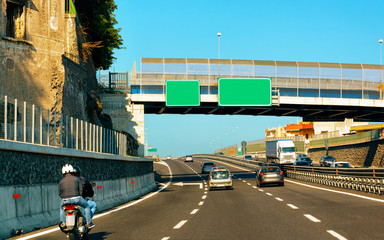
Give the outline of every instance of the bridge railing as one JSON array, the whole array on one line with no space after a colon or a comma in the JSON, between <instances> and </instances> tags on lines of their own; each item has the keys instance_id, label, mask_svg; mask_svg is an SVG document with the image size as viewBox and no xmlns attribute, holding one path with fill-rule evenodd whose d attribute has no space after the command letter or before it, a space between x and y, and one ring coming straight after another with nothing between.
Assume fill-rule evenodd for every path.
<instances>
[{"instance_id":1,"label":"bridge railing","mask_svg":"<svg viewBox=\"0 0 384 240\"><path fill-rule=\"evenodd\" d=\"M260 77L269 77L272 81L272 87L276 89L280 89L280 96L315 97L346 98L371 99L380 99L382 94L383 86L382 82L384 75L384 67L380 65L356 64L330 63L285 62L279 61L236 60L219 59L185 59L151 58L143 58L141 61L141 72L137 72L136 76L132 78L132 93L143 93L148 94L152 93L165 94L165 80L200 80L200 85L207 88L204 94L217 94L217 90L211 91L211 89L217 89L217 80L221 77L241 78Z\"/></svg>"},{"instance_id":2,"label":"bridge railing","mask_svg":"<svg viewBox=\"0 0 384 240\"><path fill-rule=\"evenodd\" d=\"M20 102L7 96L1 96L0 101L0 140L4 140L64 148L70 148L92 152L103 153L107 153L119 155L127 155L127 139L126 134L109 129L63 114L59 114L35 105L24 102Z\"/></svg>"}]
</instances>

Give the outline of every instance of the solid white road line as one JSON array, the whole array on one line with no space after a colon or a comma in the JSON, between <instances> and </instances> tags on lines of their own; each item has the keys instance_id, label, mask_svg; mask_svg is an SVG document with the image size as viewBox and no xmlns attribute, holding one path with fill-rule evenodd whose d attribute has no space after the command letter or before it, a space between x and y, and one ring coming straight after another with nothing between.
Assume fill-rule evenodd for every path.
<instances>
[{"instance_id":1,"label":"solid white road line","mask_svg":"<svg viewBox=\"0 0 384 240\"><path fill-rule=\"evenodd\" d=\"M110 214L132 206L137 204L145 200L154 196L168 187L172 181L173 177L172 171L171 170L168 164L162 161L160 162L154 162L155 164L159 164L167 166L168 169L170 174L169 182L161 187L160 189L155 192L148 194L140 199L123 205L112 210L106 212L102 214L96 214L92 219L96 219L104 216ZM56 227L54 229L50 229L39 233L34 234L17 239L20 240L26 240L34 238L39 236L46 235L46 234L60 230L60 228Z\"/></svg>"},{"instance_id":2,"label":"solid white road line","mask_svg":"<svg viewBox=\"0 0 384 240\"><path fill-rule=\"evenodd\" d=\"M197 213L199 209L195 209L189 214L193 214L192 215Z\"/></svg>"},{"instance_id":3,"label":"solid white road line","mask_svg":"<svg viewBox=\"0 0 384 240\"><path fill-rule=\"evenodd\" d=\"M348 239L342 236L336 232L332 230L327 230L327 232L336 238L340 240L346 240Z\"/></svg>"},{"instance_id":4,"label":"solid white road line","mask_svg":"<svg viewBox=\"0 0 384 240\"><path fill-rule=\"evenodd\" d=\"M298 207L294 206L296 205L290 204L286 204L293 209L298 209Z\"/></svg>"},{"instance_id":5,"label":"solid white road line","mask_svg":"<svg viewBox=\"0 0 384 240\"><path fill-rule=\"evenodd\" d=\"M272 196L272 194L270 193L266 193L268 196Z\"/></svg>"},{"instance_id":6,"label":"solid white road line","mask_svg":"<svg viewBox=\"0 0 384 240\"><path fill-rule=\"evenodd\" d=\"M312 188L321 190L326 191L342 194L351 196L374 201L384 203L384 200L382 199L378 199L364 196L356 194L345 192L329 189L324 188L315 186L313 186L301 183L290 180L285 180L285 181L299 185L300 185Z\"/></svg>"},{"instance_id":7,"label":"solid white road line","mask_svg":"<svg viewBox=\"0 0 384 240\"><path fill-rule=\"evenodd\" d=\"M200 201L198 205L200 206L204 204L204 201L201 201L201 203Z\"/></svg>"},{"instance_id":8,"label":"solid white road line","mask_svg":"<svg viewBox=\"0 0 384 240\"><path fill-rule=\"evenodd\" d=\"M322 221L318 219L309 214L304 214L305 218L306 217L313 222L316 222L317 223Z\"/></svg>"},{"instance_id":9,"label":"solid white road line","mask_svg":"<svg viewBox=\"0 0 384 240\"><path fill-rule=\"evenodd\" d=\"M180 221L175 227L172 228L175 229L180 229L187 221L188 220L184 220Z\"/></svg>"},{"instance_id":10,"label":"solid white road line","mask_svg":"<svg viewBox=\"0 0 384 240\"><path fill-rule=\"evenodd\" d=\"M207 197L207 195L203 195L202 198L202 199L206 199Z\"/></svg>"},{"instance_id":11,"label":"solid white road line","mask_svg":"<svg viewBox=\"0 0 384 240\"><path fill-rule=\"evenodd\" d=\"M283 199L276 197L275 199L279 201L283 201Z\"/></svg>"}]
</instances>

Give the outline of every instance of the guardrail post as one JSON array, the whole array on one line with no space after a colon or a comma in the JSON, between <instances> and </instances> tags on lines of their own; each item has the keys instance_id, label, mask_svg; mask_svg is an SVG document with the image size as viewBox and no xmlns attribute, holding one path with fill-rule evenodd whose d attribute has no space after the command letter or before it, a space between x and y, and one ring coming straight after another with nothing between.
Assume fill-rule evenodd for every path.
<instances>
[{"instance_id":1,"label":"guardrail post","mask_svg":"<svg viewBox=\"0 0 384 240\"><path fill-rule=\"evenodd\" d=\"M103 153L104 151L103 145L104 143L103 139L104 135L104 129L102 126L100 129L100 136L101 134L100 139L100 152Z\"/></svg>"},{"instance_id":2,"label":"guardrail post","mask_svg":"<svg viewBox=\"0 0 384 240\"><path fill-rule=\"evenodd\" d=\"M27 110L26 112L26 102L22 103L24 104L23 113L23 141L25 142L27 141L26 136L26 130L27 126L26 128L27 122L26 124L27 119L26 114Z\"/></svg>"},{"instance_id":3,"label":"guardrail post","mask_svg":"<svg viewBox=\"0 0 384 240\"><path fill-rule=\"evenodd\" d=\"M92 124L93 132L93 152L97 151L96 150L96 140L95 142L96 138L96 125L94 124Z\"/></svg>"},{"instance_id":4,"label":"guardrail post","mask_svg":"<svg viewBox=\"0 0 384 240\"><path fill-rule=\"evenodd\" d=\"M17 99L15 99L14 114L14 141L17 141Z\"/></svg>"},{"instance_id":5,"label":"guardrail post","mask_svg":"<svg viewBox=\"0 0 384 240\"><path fill-rule=\"evenodd\" d=\"M50 143L50 110L47 110L47 144L49 147Z\"/></svg>"},{"instance_id":6,"label":"guardrail post","mask_svg":"<svg viewBox=\"0 0 384 240\"><path fill-rule=\"evenodd\" d=\"M39 118L40 132L39 136L40 138L40 143L42 146L43 140L43 133L42 122L43 114L41 106L40 109L40 118L39 116L40 120Z\"/></svg>"},{"instance_id":7,"label":"guardrail post","mask_svg":"<svg viewBox=\"0 0 384 240\"><path fill-rule=\"evenodd\" d=\"M70 120L70 148L74 148L73 139L74 141L73 136L73 117L71 117Z\"/></svg>"},{"instance_id":8,"label":"guardrail post","mask_svg":"<svg viewBox=\"0 0 384 240\"><path fill-rule=\"evenodd\" d=\"M76 118L76 150L80 149L79 148L79 143L78 145L79 139L79 119Z\"/></svg>"},{"instance_id":9,"label":"guardrail post","mask_svg":"<svg viewBox=\"0 0 384 240\"><path fill-rule=\"evenodd\" d=\"M85 150L88 151L88 122L85 121L84 123L85 125L85 134L84 138L85 142Z\"/></svg>"},{"instance_id":10,"label":"guardrail post","mask_svg":"<svg viewBox=\"0 0 384 240\"><path fill-rule=\"evenodd\" d=\"M99 126L96 125L96 152L99 152Z\"/></svg>"},{"instance_id":11,"label":"guardrail post","mask_svg":"<svg viewBox=\"0 0 384 240\"><path fill-rule=\"evenodd\" d=\"M68 133L69 129L68 128L68 115L66 115L65 118L65 127L66 125L65 129L66 127L65 142L66 143L65 147L68 148L68 144L69 140L68 137Z\"/></svg>"},{"instance_id":12,"label":"guardrail post","mask_svg":"<svg viewBox=\"0 0 384 240\"><path fill-rule=\"evenodd\" d=\"M84 131L83 126L84 122L82 119L80 122L80 139L81 137L80 142L81 151L82 150L84 150Z\"/></svg>"},{"instance_id":13,"label":"guardrail post","mask_svg":"<svg viewBox=\"0 0 384 240\"><path fill-rule=\"evenodd\" d=\"M7 125L8 125L7 121L8 115L7 117L8 113L7 108L8 104L8 100L6 95L4 98L4 139L7 140Z\"/></svg>"},{"instance_id":14,"label":"guardrail post","mask_svg":"<svg viewBox=\"0 0 384 240\"><path fill-rule=\"evenodd\" d=\"M31 132L32 136L30 137L32 137L31 141L33 145L35 142L35 106L33 103L32 108L32 130L31 128L32 134Z\"/></svg>"},{"instance_id":15,"label":"guardrail post","mask_svg":"<svg viewBox=\"0 0 384 240\"><path fill-rule=\"evenodd\" d=\"M63 146L63 137L62 139L63 135L63 120L64 116L62 112L61 114L60 119L60 138L59 147L62 148Z\"/></svg>"},{"instance_id":16,"label":"guardrail post","mask_svg":"<svg viewBox=\"0 0 384 240\"><path fill-rule=\"evenodd\" d=\"M57 124L57 114L58 113L54 112L54 131L53 136L54 134L53 139L54 143L53 141L54 146L56 146L56 138Z\"/></svg>"}]
</instances>

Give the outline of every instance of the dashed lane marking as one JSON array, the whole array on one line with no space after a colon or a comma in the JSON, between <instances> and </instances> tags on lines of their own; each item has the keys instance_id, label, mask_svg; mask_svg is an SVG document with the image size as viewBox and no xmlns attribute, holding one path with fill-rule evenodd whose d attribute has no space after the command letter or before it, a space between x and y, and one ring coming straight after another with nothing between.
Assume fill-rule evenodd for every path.
<instances>
[{"instance_id":1,"label":"dashed lane marking","mask_svg":"<svg viewBox=\"0 0 384 240\"><path fill-rule=\"evenodd\" d=\"M266 193L266 195L271 196L273 195L270 193Z\"/></svg>"},{"instance_id":2,"label":"dashed lane marking","mask_svg":"<svg viewBox=\"0 0 384 240\"><path fill-rule=\"evenodd\" d=\"M347 239L336 232L332 230L327 230L327 232L336 238L340 240L347 240Z\"/></svg>"},{"instance_id":3,"label":"dashed lane marking","mask_svg":"<svg viewBox=\"0 0 384 240\"><path fill-rule=\"evenodd\" d=\"M165 237L160 240L167 240L171 237Z\"/></svg>"},{"instance_id":4,"label":"dashed lane marking","mask_svg":"<svg viewBox=\"0 0 384 240\"><path fill-rule=\"evenodd\" d=\"M201 206L204 204L204 201L201 201L201 203L200 201L198 205Z\"/></svg>"},{"instance_id":5,"label":"dashed lane marking","mask_svg":"<svg viewBox=\"0 0 384 240\"><path fill-rule=\"evenodd\" d=\"M206 199L207 197L207 195L203 195L202 198L202 199Z\"/></svg>"},{"instance_id":6,"label":"dashed lane marking","mask_svg":"<svg viewBox=\"0 0 384 240\"><path fill-rule=\"evenodd\" d=\"M194 209L190 214L192 215L197 213L199 209Z\"/></svg>"},{"instance_id":7,"label":"dashed lane marking","mask_svg":"<svg viewBox=\"0 0 384 240\"><path fill-rule=\"evenodd\" d=\"M293 209L298 209L298 207L294 206L296 205L290 204L286 204Z\"/></svg>"},{"instance_id":8,"label":"dashed lane marking","mask_svg":"<svg viewBox=\"0 0 384 240\"><path fill-rule=\"evenodd\" d=\"M261 192L263 192L265 191L261 189L257 189Z\"/></svg>"},{"instance_id":9,"label":"dashed lane marking","mask_svg":"<svg viewBox=\"0 0 384 240\"><path fill-rule=\"evenodd\" d=\"M180 229L187 221L188 220L184 220L180 221L175 227L172 228L175 229Z\"/></svg>"},{"instance_id":10,"label":"dashed lane marking","mask_svg":"<svg viewBox=\"0 0 384 240\"><path fill-rule=\"evenodd\" d=\"M251 186L256 189L258 188L255 186Z\"/></svg>"},{"instance_id":11,"label":"dashed lane marking","mask_svg":"<svg viewBox=\"0 0 384 240\"><path fill-rule=\"evenodd\" d=\"M283 201L283 199L276 197L275 199L279 201Z\"/></svg>"},{"instance_id":12,"label":"dashed lane marking","mask_svg":"<svg viewBox=\"0 0 384 240\"><path fill-rule=\"evenodd\" d=\"M249 183L247 183L247 185L252 185Z\"/></svg>"},{"instance_id":13,"label":"dashed lane marking","mask_svg":"<svg viewBox=\"0 0 384 240\"><path fill-rule=\"evenodd\" d=\"M306 217L313 222L316 222L317 223L322 221L313 216L309 214L304 214L305 218Z\"/></svg>"}]
</instances>

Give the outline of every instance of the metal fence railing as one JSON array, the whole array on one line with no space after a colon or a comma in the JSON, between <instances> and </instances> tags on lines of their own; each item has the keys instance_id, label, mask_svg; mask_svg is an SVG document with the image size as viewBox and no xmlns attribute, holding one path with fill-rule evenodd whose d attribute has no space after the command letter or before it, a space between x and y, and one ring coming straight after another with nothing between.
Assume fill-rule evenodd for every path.
<instances>
[{"instance_id":1,"label":"metal fence railing","mask_svg":"<svg viewBox=\"0 0 384 240\"><path fill-rule=\"evenodd\" d=\"M344 98L373 99L382 99L382 84L384 69L383 65L332 63L304 62L267 61L251 60L209 59L191 59L181 58L177 59L169 58L141 58L141 69L132 80L132 84L131 93L144 93L146 94L157 93L165 94L165 80L200 80L200 85L208 88L201 94L217 94L217 80L221 77L242 78L269 77L272 81L272 89L280 89L280 96L315 97Z\"/></svg>"},{"instance_id":2,"label":"metal fence railing","mask_svg":"<svg viewBox=\"0 0 384 240\"><path fill-rule=\"evenodd\" d=\"M0 140L5 140L64 148L70 148L92 152L116 154L119 155L126 155L127 151L127 136L123 133L101 127L97 125L62 114L58 114L46 109L10 98L7 96L1 96L0 101Z\"/></svg>"},{"instance_id":3,"label":"metal fence railing","mask_svg":"<svg viewBox=\"0 0 384 240\"><path fill-rule=\"evenodd\" d=\"M129 88L130 83L129 74L128 72L104 72L100 71L99 76L99 82L101 87L106 90L110 91L114 91L127 92Z\"/></svg>"}]
</instances>

